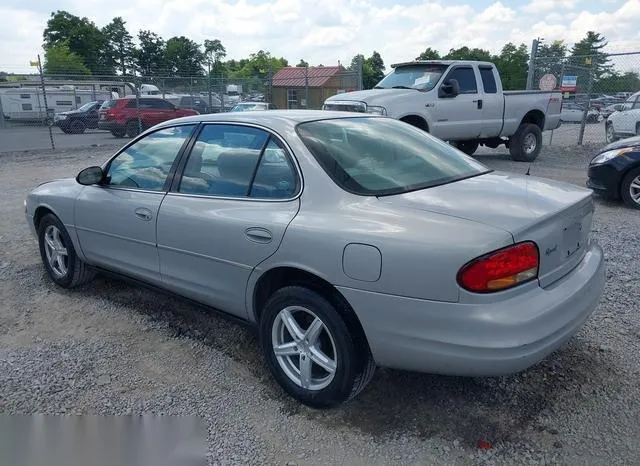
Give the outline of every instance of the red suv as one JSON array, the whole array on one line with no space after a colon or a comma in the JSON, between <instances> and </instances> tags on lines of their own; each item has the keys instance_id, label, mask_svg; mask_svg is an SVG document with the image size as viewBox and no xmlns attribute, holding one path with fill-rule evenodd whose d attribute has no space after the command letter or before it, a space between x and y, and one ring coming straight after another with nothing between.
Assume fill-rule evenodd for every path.
<instances>
[{"instance_id":1,"label":"red suv","mask_svg":"<svg viewBox=\"0 0 640 466\"><path fill-rule=\"evenodd\" d=\"M136 99L134 95L121 98L105 101L99 109L98 129L109 130L115 137L122 137L126 135L133 137L140 133L140 128L138 122L138 115L143 131L159 123L176 118L194 115L199 115L198 111L176 107L170 102L159 97L138 97L138 109L136 109Z\"/></svg>"}]
</instances>

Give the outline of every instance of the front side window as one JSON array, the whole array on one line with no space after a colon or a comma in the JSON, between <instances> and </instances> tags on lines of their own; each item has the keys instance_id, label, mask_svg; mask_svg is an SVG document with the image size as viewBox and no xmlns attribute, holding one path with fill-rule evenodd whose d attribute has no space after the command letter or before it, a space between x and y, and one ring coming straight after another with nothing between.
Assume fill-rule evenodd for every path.
<instances>
[{"instance_id":1,"label":"front side window","mask_svg":"<svg viewBox=\"0 0 640 466\"><path fill-rule=\"evenodd\" d=\"M109 186L136 188L153 191L163 191L171 169L180 150L191 134L195 125L185 125L161 129L148 135L131 145L110 162L107 172L107 180Z\"/></svg>"},{"instance_id":2,"label":"front side window","mask_svg":"<svg viewBox=\"0 0 640 466\"><path fill-rule=\"evenodd\" d=\"M240 198L289 198L296 190L296 179L293 167L283 147L265 131L256 128L232 125L215 124L205 126L198 138L187 161L178 190L180 193Z\"/></svg>"},{"instance_id":3,"label":"front side window","mask_svg":"<svg viewBox=\"0 0 640 466\"><path fill-rule=\"evenodd\" d=\"M402 193L449 183L489 172L487 167L444 142L430 136L422 130L394 119L369 117L351 117L347 118L320 120L302 123L297 126L297 134L318 162L337 185L349 192L359 195L382 196Z\"/></svg>"},{"instance_id":4,"label":"front side window","mask_svg":"<svg viewBox=\"0 0 640 466\"><path fill-rule=\"evenodd\" d=\"M474 70L470 67L458 67L451 71L445 80L451 79L455 79L458 81L460 88L460 94L473 94L477 93L477 84L475 75Z\"/></svg>"}]
</instances>

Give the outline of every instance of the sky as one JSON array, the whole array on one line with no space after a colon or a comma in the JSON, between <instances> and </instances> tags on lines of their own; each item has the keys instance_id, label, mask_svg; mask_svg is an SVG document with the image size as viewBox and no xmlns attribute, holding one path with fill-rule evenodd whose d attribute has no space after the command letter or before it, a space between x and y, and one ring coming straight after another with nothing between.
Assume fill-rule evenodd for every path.
<instances>
[{"instance_id":1,"label":"sky","mask_svg":"<svg viewBox=\"0 0 640 466\"><path fill-rule=\"evenodd\" d=\"M56 0L54 8L50 2L39 0L0 0L0 16L4 25L0 30L0 71L19 72L33 72L28 63L42 52L42 32L53 9L65 10L78 16L86 16L101 27L118 15L126 21L128 29L135 37L139 29L150 29L167 39L175 35L184 35L199 43L207 39L220 39L228 52L227 58L242 58L261 49L286 58L293 66L302 58L312 65L349 64L353 56L359 53L369 56L375 50L380 53L386 65L413 59L429 46L442 52L462 46L480 47L497 53L506 42L531 44L532 38L541 37L546 41L563 40L570 44L582 38L588 30L595 30L607 37L611 52L640 51L640 0L335 0ZM640 71L640 54L635 59Z\"/></svg>"}]
</instances>

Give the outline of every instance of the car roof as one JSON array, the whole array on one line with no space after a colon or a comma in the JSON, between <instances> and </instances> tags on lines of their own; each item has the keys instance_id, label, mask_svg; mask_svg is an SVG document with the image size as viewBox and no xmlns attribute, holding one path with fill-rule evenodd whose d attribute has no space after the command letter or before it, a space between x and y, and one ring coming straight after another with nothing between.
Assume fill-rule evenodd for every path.
<instances>
[{"instance_id":1,"label":"car roof","mask_svg":"<svg viewBox=\"0 0 640 466\"><path fill-rule=\"evenodd\" d=\"M301 123L320 120L335 119L342 119L358 117L377 118L388 118L372 114L340 111L316 110L282 110L264 110L248 112L226 112L211 114L203 114L185 117L169 120L158 125L158 127L163 127L175 125L177 123L211 123L220 122L253 124L279 130L290 129Z\"/></svg>"}]
</instances>

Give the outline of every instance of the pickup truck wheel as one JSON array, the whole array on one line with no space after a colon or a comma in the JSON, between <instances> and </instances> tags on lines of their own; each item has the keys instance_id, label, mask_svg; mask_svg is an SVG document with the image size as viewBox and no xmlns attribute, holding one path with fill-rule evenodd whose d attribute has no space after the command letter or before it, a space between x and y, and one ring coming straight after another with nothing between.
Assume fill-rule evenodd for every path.
<instances>
[{"instance_id":1,"label":"pickup truck wheel","mask_svg":"<svg viewBox=\"0 0 640 466\"><path fill-rule=\"evenodd\" d=\"M513 160L523 162L531 162L536 159L540 152L542 145L542 131L537 125L530 123L524 123L519 127L511 138L509 146L511 156Z\"/></svg>"},{"instance_id":2,"label":"pickup truck wheel","mask_svg":"<svg viewBox=\"0 0 640 466\"><path fill-rule=\"evenodd\" d=\"M472 140L470 141L458 141L454 143L456 147L457 148L466 154L470 156L474 154L478 148L479 146L479 142L477 141Z\"/></svg>"}]
</instances>

